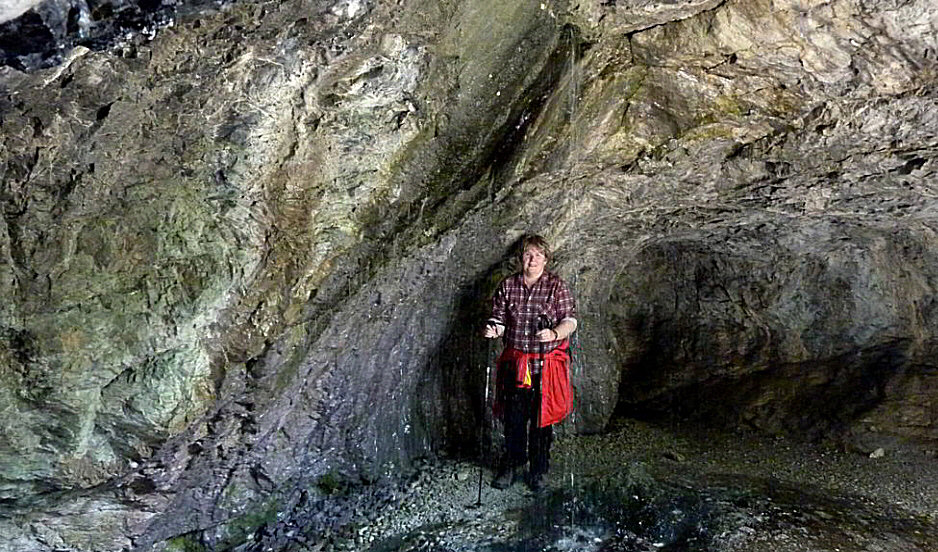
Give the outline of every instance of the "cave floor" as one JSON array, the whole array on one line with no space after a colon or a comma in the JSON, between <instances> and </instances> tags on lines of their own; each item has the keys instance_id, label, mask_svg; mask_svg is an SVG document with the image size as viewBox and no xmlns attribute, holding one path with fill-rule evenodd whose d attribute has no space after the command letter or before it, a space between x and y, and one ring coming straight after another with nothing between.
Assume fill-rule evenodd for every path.
<instances>
[{"instance_id":1,"label":"cave floor","mask_svg":"<svg viewBox=\"0 0 938 552\"><path fill-rule=\"evenodd\" d=\"M938 462L933 453L919 449L889 452L879 457L761 435L696 430L658 426L625 419L604 435L574 436L561 426L553 451L553 464L547 488L535 494L520 482L505 491L488 487L493 473L484 470L481 506L477 506L479 468L470 462L442 461L423 469L397 507L362 515L345 537L316 545L315 550L366 550L370 552L445 551L671 551L926 552L938 550Z\"/></svg>"}]
</instances>

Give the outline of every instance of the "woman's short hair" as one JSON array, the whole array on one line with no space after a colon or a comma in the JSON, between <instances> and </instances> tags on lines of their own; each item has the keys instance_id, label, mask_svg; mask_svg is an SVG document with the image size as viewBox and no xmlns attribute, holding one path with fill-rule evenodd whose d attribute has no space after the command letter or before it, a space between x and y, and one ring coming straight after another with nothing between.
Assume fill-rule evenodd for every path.
<instances>
[{"instance_id":1,"label":"woman's short hair","mask_svg":"<svg viewBox=\"0 0 938 552\"><path fill-rule=\"evenodd\" d=\"M522 237L520 241L520 247L518 253L518 258L520 261L524 253L529 247L535 247L543 252L548 262L551 260L552 255L549 244L542 236L534 234L530 234Z\"/></svg>"}]
</instances>

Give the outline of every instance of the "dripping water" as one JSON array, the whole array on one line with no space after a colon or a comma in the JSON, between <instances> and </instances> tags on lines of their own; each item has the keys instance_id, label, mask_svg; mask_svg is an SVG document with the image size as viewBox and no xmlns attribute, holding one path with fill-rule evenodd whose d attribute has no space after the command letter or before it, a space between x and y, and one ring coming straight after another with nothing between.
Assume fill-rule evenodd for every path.
<instances>
[{"instance_id":1,"label":"dripping water","mask_svg":"<svg viewBox=\"0 0 938 552\"><path fill-rule=\"evenodd\" d=\"M563 464L562 479L563 488L568 498L564 503L567 538L568 542L582 543L580 536L582 529L577 526L576 515L579 499L576 489L576 432L578 411L581 406L577 392L583 358L579 345L579 336L585 329L582 324L582 315L578 312L578 328L569 339L571 361L569 377L574 394L574 409L564 423L563 437L572 439L571 453L566 458ZM579 162L579 131L577 117L580 77L578 60L577 37L573 27L567 26L564 30L564 40L568 40L568 54L567 83L568 97L565 104L573 155L566 173L566 184L562 187L570 192L567 197L572 198L574 204L568 207L573 211L573 239L575 243L579 230L578 226L581 219L576 209L582 204L583 188L572 177ZM577 305L582 308L582 298L579 282L579 267L574 263L574 269L568 280Z\"/></svg>"}]
</instances>

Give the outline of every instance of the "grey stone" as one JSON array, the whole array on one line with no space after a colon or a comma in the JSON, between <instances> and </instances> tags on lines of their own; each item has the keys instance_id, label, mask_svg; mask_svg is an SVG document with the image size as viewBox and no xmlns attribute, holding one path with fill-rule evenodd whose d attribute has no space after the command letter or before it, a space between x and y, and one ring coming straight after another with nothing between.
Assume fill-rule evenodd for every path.
<instances>
[{"instance_id":1,"label":"grey stone","mask_svg":"<svg viewBox=\"0 0 938 552\"><path fill-rule=\"evenodd\" d=\"M564 427L582 433L601 432L615 413L747 428L808 438L860 435L860 419L870 419L887 438L920 443L937 442L935 369L938 273L936 7L926 0L896 3L872 0L801 4L760 1L565 4L550 2L340 2L285 0L185 13L151 39L130 42L126 52L75 48L55 67L29 72L0 68L0 202L0 412L0 512L18 517L6 549L145 549L189 537L212 547L234 546L283 513L407 470L416 458L449 452L478 453L479 428L492 428L482 388L495 351L476 336L489 293L513 265L508 245L526 230L544 233L556 246L554 268L574 286L581 310L572 366L578 408Z\"/></svg>"}]
</instances>

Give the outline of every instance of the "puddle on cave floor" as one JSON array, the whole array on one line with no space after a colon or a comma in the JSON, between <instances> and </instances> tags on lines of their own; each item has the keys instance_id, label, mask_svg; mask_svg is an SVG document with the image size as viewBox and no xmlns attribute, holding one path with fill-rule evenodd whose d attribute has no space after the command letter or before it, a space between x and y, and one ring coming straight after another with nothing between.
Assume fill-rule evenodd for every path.
<instances>
[{"instance_id":1,"label":"puddle on cave floor","mask_svg":"<svg viewBox=\"0 0 938 552\"><path fill-rule=\"evenodd\" d=\"M315 550L350 550L376 552L654 552L938 552L938 466L933 457L873 459L764 437L749 441L732 436L689 441L666 430L634 424L614 435L560 438L556 445L549 488L535 495L519 483L504 492L487 487L492 473L485 473L481 507L476 507L479 467L470 463L442 462L428 468L403 502L356 524L347 537Z\"/></svg>"}]
</instances>

